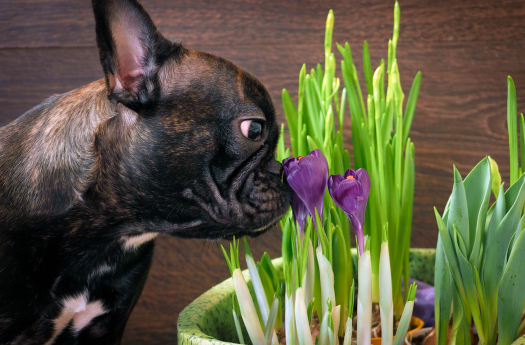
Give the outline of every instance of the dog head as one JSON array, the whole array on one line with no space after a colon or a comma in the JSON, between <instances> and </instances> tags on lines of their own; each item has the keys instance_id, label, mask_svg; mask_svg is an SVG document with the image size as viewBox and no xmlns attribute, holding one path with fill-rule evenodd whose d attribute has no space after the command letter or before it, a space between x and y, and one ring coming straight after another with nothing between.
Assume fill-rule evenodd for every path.
<instances>
[{"instance_id":1,"label":"dog head","mask_svg":"<svg viewBox=\"0 0 525 345\"><path fill-rule=\"evenodd\" d=\"M102 130L97 144L103 176L90 191L91 195L130 217L135 221L158 230L186 237L202 237L211 238L259 234L275 223L289 207L289 195L281 181L281 165L273 158L279 134L273 104L266 89L255 77L228 61L212 55L184 48L180 43L170 41L161 35L144 9L134 0L93 0L96 23L97 41L105 77L108 98L118 110L118 116ZM115 172L115 159L119 170Z\"/></svg>"}]
</instances>

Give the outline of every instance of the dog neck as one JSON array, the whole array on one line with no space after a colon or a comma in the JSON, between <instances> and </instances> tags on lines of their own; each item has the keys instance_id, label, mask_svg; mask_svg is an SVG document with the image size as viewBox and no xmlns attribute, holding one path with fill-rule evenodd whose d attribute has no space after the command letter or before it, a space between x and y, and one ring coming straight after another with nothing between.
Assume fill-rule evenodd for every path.
<instances>
[{"instance_id":1,"label":"dog neck","mask_svg":"<svg viewBox=\"0 0 525 345\"><path fill-rule=\"evenodd\" d=\"M108 99L104 80L99 80L64 94L51 97L44 103L30 110L14 122L0 129L0 214L0 222L3 215L9 217L9 209L26 210L26 216L46 216L64 213L76 203L82 200L82 196L91 185L99 172L100 160L96 153L96 138L108 128L107 124L117 118L119 126L129 128L135 123L137 114L121 105L112 104Z\"/></svg>"}]
</instances>

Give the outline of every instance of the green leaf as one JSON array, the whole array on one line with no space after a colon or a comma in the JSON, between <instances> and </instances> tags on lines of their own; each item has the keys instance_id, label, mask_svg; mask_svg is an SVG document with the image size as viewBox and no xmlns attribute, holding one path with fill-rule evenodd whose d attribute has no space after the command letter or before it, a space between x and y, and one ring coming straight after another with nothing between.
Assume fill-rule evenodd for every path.
<instances>
[{"instance_id":1,"label":"green leaf","mask_svg":"<svg viewBox=\"0 0 525 345\"><path fill-rule=\"evenodd\" d=\"M295 138L297 137L297 131L298 127L297 122L298 118L297 111L291 97L286 89L282 89L282 101L285 114L288 126L290 133L291 142L295 142ZM292 143L292 147L294 146Z\"/></svg>"},{"instance_id":2,"label":"green leaf","mask_svg":"<svg viewBox=\"0 0 525 345\"><path fill-rule=\"evenodd\" d=\"M465 300L467 299L462 297L465 296L465 291L463 283L461 277L459 266L456 255L453 242L451 238L450 234L436 208L434 208L436 218L438 226L440 238L442 243L446 258L450 268L451 273L454 281L459 291L462 298Z\"/></svg>"},{"instance_id":3,"label":"green leaf","mask_svg":"<svg viewBox=\"0 0 525 345\"><path fill-rule=\"evenodd\" d=\"M525 170L525 121L523 113L521 113L520 116L520 147L521 167L521 168L522 173L524 168Z\"/></svg>"},{"instance_id":4,"label":"green leaf","mask_svg":"<svg viewBox=\"0 0 525 345\"><path fill-rule=\"evenodd\" d=\"M509 75L507 79L508 85L507 114L507 122L509 138L510 171L510 184L512 185L518 178L518 171L519 167L518 160L518 148L517 137L518 133L517 126L517 115L516 92L515 86L512 79Z\"/></svg>"},{"instance_id":5,"label":"green leaf","mask_svg":"<svg viewBox=\"0 0 525 345\"><path fill-rule=\"evenodd\" d=\"M518 196L522 186L525 181L525 175L522 175L514 184L510 185L510 186L505 193L505 198L507 209L507 213L511 207L515 202Z\"/></svg>"},{"instance_id":6,"label":"green leaf","mask_svg":"<svg viewBox=\"0 0 525 345\"><path fill-rule=\"evenodd\" d=\"M372 79L373 79L370 56L367 41L364 41L363 48L363 65L364 73L367 89L368 95L373 95L373 83Z\"/></svg>"},{"instance_id":7,"label":"green leaf","mask_svg":"<svg viewBox=\"0 0 525 345\"><path fill-rule=\"evenodd\" d=\"M496 222L500 215L503 202L498 200L501 198L501 192L495 207L489 227L489 232L485 244L485 255L484 262L481 273L481 279L484 286L487 302L487 311L490 327L488 331L490 339L493 335L494 328L497 312L497 300L498 290L503 272L506 259L506 253L511 239L515 232L519 222L525 199L524 183L522 186L519 195L510 209L499 224L494 232L492 222Z\"/></svg>"},{"instance_id":8,"label":"green leaf","mask_svg":"<svg viewBox=\"0 0 525 345\"><path fill-rule=\"evenodd\" d=\"M348 255L346 251L346 247L345 238L340 227L336 226L333 236L332 247L333 258L332 259L332 264L334 276L334 281L335 299L338 305L341 305L340 314L340 320L346 320L349 312L347 308L348 302L347 300L348 296L348 272L349 268L347 267L349 262L352 263L348 259ZM345 324L340 321L339 328L339 336L342 337L343 335Z\"/></svg>"},{"instance_id":9,"label":"green leaf","mask_svg":"<svg viewBox=\"0 0 525 345\"><path fill-rule=\"evenodd\" d=\"M455 247L460 269L462 281L466 292L466 299L462 302L469 305L480 340L480 344L484 344L484 331L479 308L477 297L476 284L476 280L474 268L463 254L461 249L459 249L458 244L461 240L456 228L454 227L456 231L456 238Z\"/></svg>"},{"instance_id":10,"label":"green leaf","mask_svg":"<svg viewBox=\"0 0 525 345\"><path fill-rule=\"evenodd\" d=\"M286 264L291 265L292 263L293 256L292 243L292 220L290 219L286 224L286 226L282 228L283 233L282 236L282 252L283 262Z\"/></svg>"},{"instance_id":11,"label":"green leaf","mask_svg":"<svg viewBox=\"0 0 525 345\"><path fill-rule=\"evenodd\" d=\"M393 345L400 345L404 344L405 339L408 329L412 315L414 303L412 299L412 301L408 301L405 305L402 316L397 329ZM414 293L415 295L415 290Z\"/></svg>"},{"instance_id":12,"label":"green leaf","mask_svg":"<svg viewBox=\"0 0 525 345\"><path fill-rule=\"evenodd\" d=\"M233 304L232 312L235 326L239 342L239 344L245 344L245 343L241 326L239 320L238 316L240 313L240 309L237 300L236 294L234 292L232 295L232 306Z\"/></svg>"},{"instance_id":13,"label":"green leaf","mask_svg":"<svg viewBox=\"0 0 525 345\"><path fill-rule=\"evenodd\" d=\"M421 73L422 72L418 71L414 79L408 98L406 105L403 122L403 142L405 142L408 138L416 107L420 88L421 82Z\"/></svg>"},{"instance_id":14,"label":"green leaf","mask_svg":"<svg viewBox=\"0 0 525 345\"><path fill-rule=\"evenodd\" d=\"M277 271L274 266L268 253L264 252L261 258L260 262L261 266L271 278L273 284L275 290L279 284L279 278L277 272Z\"/></svg>"},{"instance_id":15,"label":"green leaf","mask_svg":"<svg viewBox=\"0 0 525 345\"><path fill-rule=\"evenodd\" d=\"M501 280L498 296L498 345L510 345L517 337L517 332L520 325L523 309L525 302L525 294L522 292L525 285L525 274L523 274L523 264L525 261L525 231L521 231L512 250L511 254Z\"/></svg>"},{"instance_id":16,"label":"green leaf","mask_svg":"<svg viewBox=\"0 0 525 345\"><path fill-rule=\"evenodd\" d=\"M436 252L436 282L439 281L439 285L436 284L435 297L436 343L438 345L447 345L447 339L450 314L453 296L452 297L453 292L451 282L451 274L448 266L444 261L444 254L439 254L439 260ZM438 249L441 248L441 253L443 253L442 245L440 248L440 239L438 239ZM438 265L438 260L440 261L439 266Z\"/></svg>"},{"instance_id":17,"label":"green leaf","mask_svg":"<svg viewBox=\"0 0 525 345\"><path fill-rule=\"evenodd\" d=\"M275 326L275 323L279 307L279 302L278 298L274 297L273 300L269 314L268 320L265 326L265 337L266 343L267 345L271 345L272 343L272 336L276 337L275 336L274 330Z\"/></svg>"},{"instance_id":18,"label":"green leaf","mask_svg":"<svg viewBox=\"0 0 525 345\"><path fill-rule=\"evenodd\" d=\"M464 183L459 172L454 165L454 184L451 196L450 197L450 203L448 217L447 228L451 237L454 235L453 226L455 225L459 232L467 247L466 250L466 255L470 255L471 246L470 245L469 214L466 193Z\"/></svg>"},{"instance_id":19,"label":"green leaf","mask_svg":"<svg viewBox=\"0 0 525 345\"><path fill-rule=\"evenodd\" d=\"M259 274L262 285L269 305L272 301L275 293L275 288L273 284L273 282L270 276L263 267L262 269L260 262L256 263L256 267Z\"/></svg>"},{"instance_id":20,"label":"green leaf","mask_svg":"<svg viewBox=\"0 0 525 345\"><path fill-rule=\"evenodd\" d=\"M307 137L308 147L309 151L312 151L318 149L322 149L322 146L318 146L315 140L309 135Z\"/></svg>"},{"instance_id":21,"label":"green leaf","mask_svg":"<svg viewBox=\"0 0 525 345\"><path fill-rule=\"evenodd\" d=\"M471 248L471 254L467 259L477 267L481 264L478 261L481 253L480 251L483 238L492 184L491 179L491 172L490 159L487 157L475 166L465 179L464 184L465 191L468 202L469 232L470 244L467 245Z\"/></svg>"},{"instance_id":22,"label":"green leaf","mask_svg":"<svg viewBox=\"0 0 525 345\"><path fill-rule=\"evenodd\" d=\"M492 184L491 188L493 193L496 198L498 197L498 193L501 185L501 176L500 174L498 165L495 160L490 157L489 156L491 171L491 176Z\"/></svg>"}]
</instances>

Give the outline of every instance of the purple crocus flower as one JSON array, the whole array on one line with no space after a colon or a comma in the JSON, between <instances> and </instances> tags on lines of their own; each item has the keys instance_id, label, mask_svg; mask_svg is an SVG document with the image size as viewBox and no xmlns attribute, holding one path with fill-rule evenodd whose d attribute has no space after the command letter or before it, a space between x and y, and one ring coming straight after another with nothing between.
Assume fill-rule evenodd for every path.
<instances>
[{"instance_id":1,"label":"purple crocus flower","mask_svg":"<svg viewBox=\"0 0 525 345\"><path fill-rule=\"evenodd\" d=\"M365 211L370 189L370 179L366 170L361 168L356 171L350 169L345 172L344 176L336 174L329 177L328 182L328 189L336 205L342 209L346 213L350 220L354 229L357 239L360 256L364 251L364 240L363 231L365 216Z\"/></svg>"},{"instance_id":2,"label":"purple crocus flower","mask_svg":"<svg viewBox=\"0 0 525 345\"><path fill-rule=\"evenodd\" d=\"M292 192L291 204L293 217L294 221L294 225L298 223L299 227L300 230L303 231L306 223L306 219L308 214L308 210L303 202L295 192L293 194Z\"/></svg>"},{"instance_id":3,"label":"purple crocus flower","mask_svg":"<svg viewBox=\"0 0 525 345\"><path fill-rule=\"evenodd\" d=\"M315 218L315 209L316 207L321 221L323 218L323 199L327 184L328 176L328 164L326 158L320 150L317 149L310 152L308 155L295 158L291 157L283 160L284 178L293 191L292 202L292 209L294 216L294 220L299 221L300 226L304 227L306 216L305 208L311 216Z\"/></svg>"}]
</instances>

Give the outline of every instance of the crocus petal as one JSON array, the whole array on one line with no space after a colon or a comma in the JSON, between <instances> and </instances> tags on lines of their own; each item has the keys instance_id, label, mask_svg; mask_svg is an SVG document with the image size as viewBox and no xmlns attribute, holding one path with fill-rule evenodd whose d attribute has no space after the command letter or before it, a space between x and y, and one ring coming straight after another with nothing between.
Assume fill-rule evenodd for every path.
<instances>
[{"instance_id":1,"label":"crocus petal","mask_svg":"<svg viewBox=\"0 0 525 345\"><path fill-rule=\"evenodd\" d=\"M370 178L368 173L365 169L361 168L356 171L356 176L358 181L359 180L360 181L363 192L363 196L367 201L369 196L371 181L370 183Z\"/></svg>"},{"instance_id":2,"label":"crocus petal","mask_svg":"<svg viewBox=\"0 0 525 345\"><path fill-rule=\"evenodd\" d=\"M292 193L291 205L294 222L294 224L298 223L301 231L304 231L305 224L308 213L308 211L304 203L296 193Z\"/></svg>"},{"instance_id":3,"label":"crocus petal","mask_svg":"<svg viewBox=\"0 0 525 345\"><path fill-rule=\"evenodd\" d=\"M324 167L325 165L327 172L328 170L328 163L325 156L324 155L319 149L316 149L312 151L307 155L314 156L315 156L319 158L324 162Z\"/></svg>"},{"instance_id":4,"label":"crocus petal","mask_svg":"<svg viewBox=\"0 0 525 345\"><path fill-rule=\"evenodd\" d=\"M357 238L361 254L364 248L364 240L363 231L365 216L365 211L370 189L370 179L366 169L359 169L355 171L348 169L343 176L339 175L333 175L329 177L328 186L330 194L336 205L342 209L347 215L351 222Z\"/></svg>"},{"instance_id":5,"label":"crocus petal","mask_svg":"<svg viewBox=\"0 0 525 345\"><path fill-rule=\"evenodd\" d=\"M348 176L352 176L353 178L357 180L357 176L355 171L351 169L349 169L345 172L344 177L345 180L346 178L347 180Z\"/></svg>"},{"instance_id":6,"label":"crocus petal","mask_svg":"<svg viewBox=\"0 0 525 345\"><path fill-rule=\"evenodd\" d=\"M360 190L359 185L357 180L353 180L344 180L339 183L337 187L330 190L332 197L337 206L347 213L353 213L357 209L356 198L358 196L360 196Z\"/></svg>"},{"instance_id":7,"label":"crocus petal","mask_svg":"<svg viewBox=\"0 0 525 345\"><path fill-rule=\"evenodd\" d=\"M326 188L328 177L328 168L326 159L320 150L314 150L308 155L300 158L292 159L286 159L283 163L286 181L292 189L303 202L311 216L315 216L315 209L316 207L322 220L323 210L323 199Z\"/></svg>"},{"instance_id":8,"label":"crocus petal","mask_svg":"<svg viewBox=\"0 0 525 345\"><path fill-rule=\"evenodd\" d=\"M328 181L328 187L330 194L331 195L333 189L337 189L339 184L343 181L344 177L342 175L336 174L334 175L330 175Z\"/></svg>"}]
</instances>

